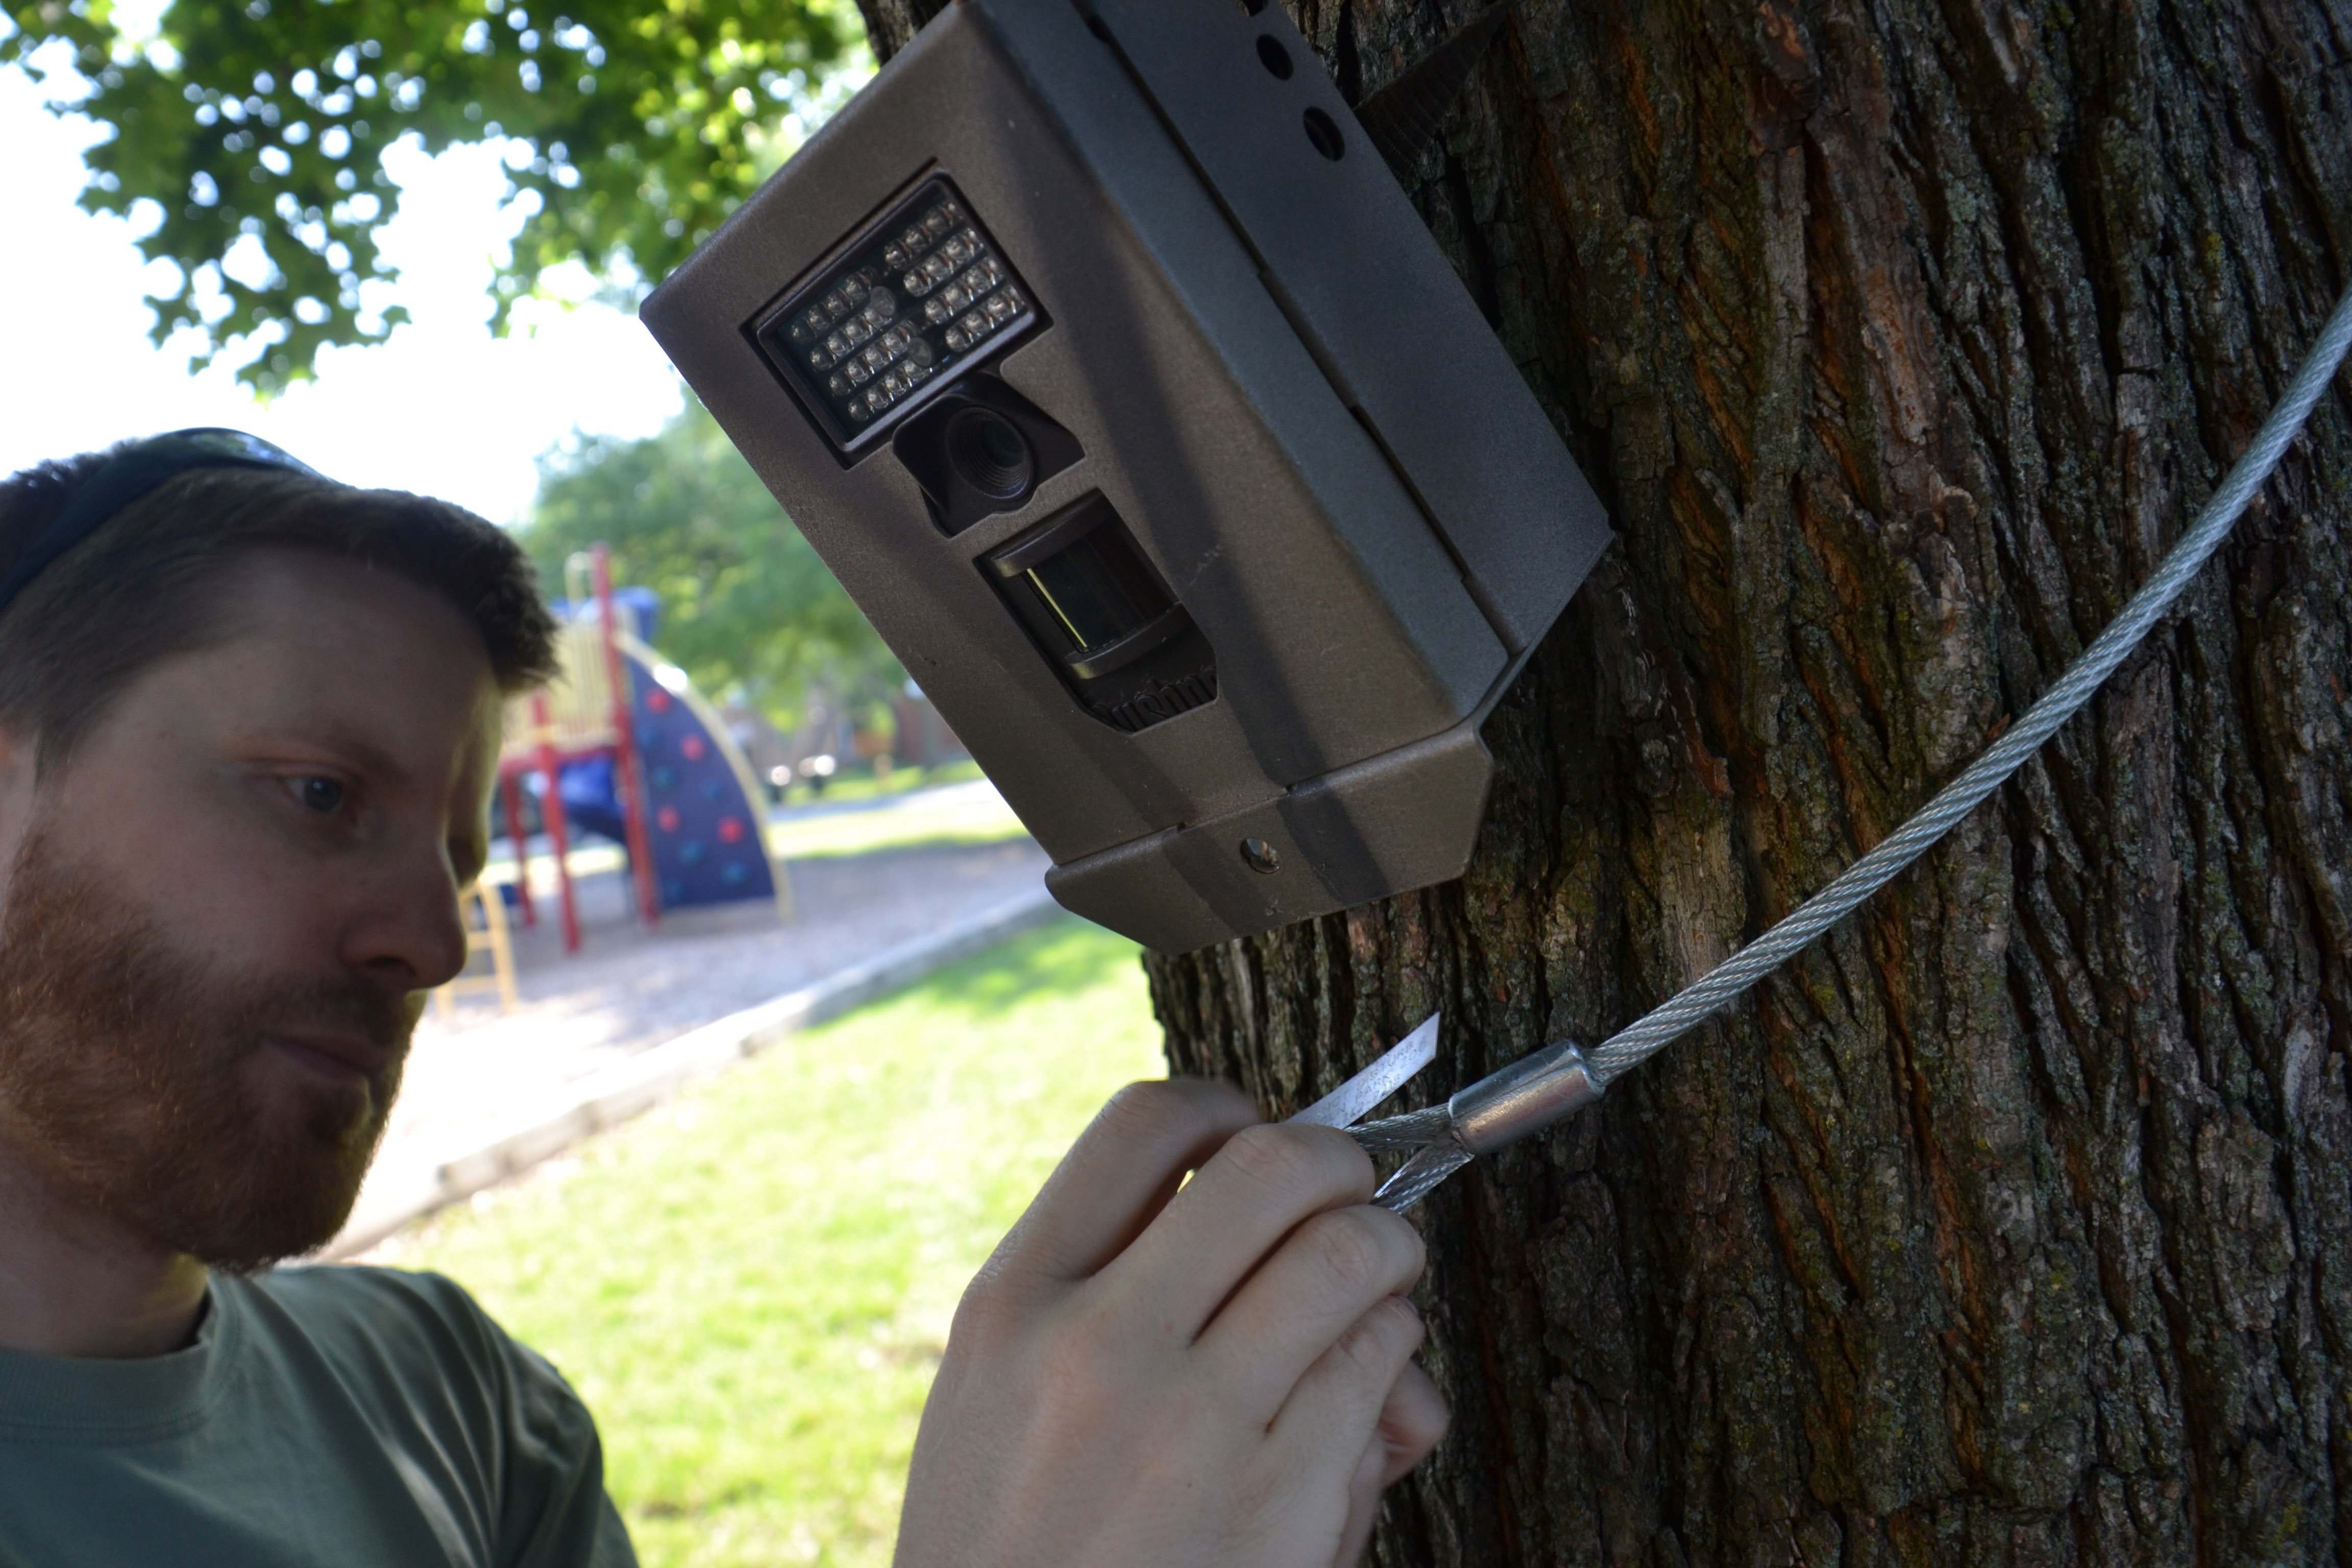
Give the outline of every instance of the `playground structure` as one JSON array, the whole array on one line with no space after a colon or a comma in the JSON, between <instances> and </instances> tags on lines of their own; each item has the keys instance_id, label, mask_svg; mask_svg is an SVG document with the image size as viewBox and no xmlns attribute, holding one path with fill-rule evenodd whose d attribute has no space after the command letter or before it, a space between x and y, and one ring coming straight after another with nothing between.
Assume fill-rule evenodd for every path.
<instances>
[{"instance_id":1,"label":"playground structure","mask_svg":"<svg viewBox=\"0 0 2352 1568\"><path fill-rule=\"evenodd\" d=\"M781 920L792 917L791 891L785 870L769 848L762 794L726 725L676 666L665 662L642 637L654 609L650 594L615 594L605 550L601 546L568 564L557 677L546 689L509 701L499 784L516 858L515 898L523 923L536 925L521 798L530 781L552 851L565 949L578 951L581 927L569 859L574 826L616 839L626 853L635 906L647 926L683 908L767 899L774 901Z\"/></svg>"},{"instance_id":2,"label":"playground structure","mask_svg":"<svg viewBox=\"0 0 2352 1568\"><path fill-rule=\"evenodd\" d=\"M496 994L501 1015L513 1010L518 1000L511 948L504 910L504 897L476 884L460 895L460 916L467 935L467 957L465 969L432 993L436 1016L446 1019L454 1012L457 996L487 990ZM476 972L475 960L485 955L490 960L488 974Z\"/></svg>"}]
</instances>

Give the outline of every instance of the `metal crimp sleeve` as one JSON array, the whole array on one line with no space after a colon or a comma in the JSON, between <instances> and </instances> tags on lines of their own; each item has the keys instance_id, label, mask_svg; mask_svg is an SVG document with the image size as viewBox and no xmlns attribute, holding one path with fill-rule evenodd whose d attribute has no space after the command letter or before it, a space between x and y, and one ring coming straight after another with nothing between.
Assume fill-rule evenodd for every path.
<instances>
[{"instance_id":1,"label":"metal crimp sleeve","mask_svg":"<svg viewBox=\"0 0 2352 1568\"><path fill-rule=\"evenodd\" d=\"M1601 1099L1604 1089L1592 1073L1582 1052L1571 1042L1559 1042L1534 1053L1456 1093L1447 1103L1454 1134L1472 1155L1489 1153L1567 1117Z\"/></svg>"}]
</instances>

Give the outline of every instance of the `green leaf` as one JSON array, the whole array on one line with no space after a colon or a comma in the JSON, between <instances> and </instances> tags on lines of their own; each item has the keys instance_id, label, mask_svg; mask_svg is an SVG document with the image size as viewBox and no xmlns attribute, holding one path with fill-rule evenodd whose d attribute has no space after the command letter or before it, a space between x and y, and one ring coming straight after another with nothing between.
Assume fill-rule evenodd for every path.
<instances>
[{"instance_id":1,"label":"green leaf","mask_svg":"<svg viewBox=\"0 0 2352 1568\"><path fill-rule=\"evenodd\" d=\"M576 259L604 278L658 279L675 267L796 147L801 130L866 63L861 25L849 0L545 0L502 7L478 0L173 1L151 40L126 38L105 1L20 0L7 11L18 31L0 42L0 63L20 63L53 39L70 43L93 93L58 110L86 113L113 132L87 152L86 209L124 215L143 197L162 207L162 223L139 243L149 259L171 259L188 279L217 264L244 233L259 237L276 274L258 289L221 279L231 312L210 329L215 353L232 336L268 328L283 337L240 375L264 392L310 374L320 348L379 338L394 321L363 319L360 282L391 274L373 240L398 197L380 167L385 147L413 134L429 153L500 134L525 143L530 159L509 169L509 195L537 203L493 289L495 330L504 332L547 268ZM156 300L155 341L197 321L186 289Z\"/></svg>"}]
</instances>

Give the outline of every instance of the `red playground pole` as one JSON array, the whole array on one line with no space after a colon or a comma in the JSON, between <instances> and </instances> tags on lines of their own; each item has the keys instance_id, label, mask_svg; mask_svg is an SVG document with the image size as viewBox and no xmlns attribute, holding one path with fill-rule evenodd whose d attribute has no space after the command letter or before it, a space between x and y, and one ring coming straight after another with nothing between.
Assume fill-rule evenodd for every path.
<instances>
[{"instance_id":1,"label":"red playground pole","mask_svg":"<svg viewBox=\"0 0 2352 1568\"><path fill-rule=\"evenodd\" d=\"M501 769L499 785L516 861L516 887L522 924L528 928L536 926L535 904L530 887L526 840L520 816L520 793L518 773Z\"/></svg>"},{"instance_id":2,"label":"red playground pole","mask_svg":"<svg viewBox=\"0 0 2352 1568\"><path fill-rule=\"evenodd\" d=\"M646 821L644 778L635 749L633 717L625 660L618 646L616 607L614 601L607 546L600 543L592 547L593 583L599 604L614 735L615 787L623 811L629 860L643 920L649 926L659 922L660 902Z\"/></svg>"},{"instance_id":3,"label":"red playground pole","mask_svg":"<svg viewBox=\"0 0 2352 1568\"><path fill-rule=\"evenodd\" d=\"M566 952L577 952L582 942L573 889L569 872L567 823L560 795L560 759L552 739L552 729L544 694L532 696L533 724L541 738L540 764L548 784L542 805L542 814L555 858Z\"/></svg>"}]
</instances>

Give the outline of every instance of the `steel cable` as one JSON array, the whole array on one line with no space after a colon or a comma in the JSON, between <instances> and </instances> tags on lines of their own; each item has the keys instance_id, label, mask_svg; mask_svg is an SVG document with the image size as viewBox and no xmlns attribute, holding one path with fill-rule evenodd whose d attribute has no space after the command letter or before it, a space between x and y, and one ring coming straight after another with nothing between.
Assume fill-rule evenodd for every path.
<instances>
[{"instance_id":1,"label":"steel cable","mask_svg":"<svg viewBox=\"0 0 2352 1568\"><path fill-rule=\"evenodd\" d=\"M2022 718L1912 817L1806 902L1718 967L1587 1054L1594 1076L1603 1086L1715 1014L1792 957L1924 853L2003 782L2085 702L2145 637L2220 546L2300 432L2352 344L2352 288L2348 288L2291 384L2195 522L2112 623Z\"/></svg>"},{"instance_id":2,"label":"steel cable","mask_svg":"<svg viewBox=\"0 0 2352 1568\"><path fill-rule=\"evenodd\" d=\"M1708 973L1569 1065L1591 1077L1589 1086L1561 1080L1559 1115L1568 1115L1606 1085L1726 1007L1816 940L1922 855L2005 781L2075 712L2145 637L2222 542L2299 434L2352 346L2352 289L2348 287L2285 391L2191 526L2110 625L2024 715L1918 812L1803 904ZM1514 1068L1508 1068L1457 1093L1448 1104L1353 1129L1367 1149L1413 1152L1383 1186L1377 1201L1402 1213L1474 1157L1457 1127L1454 1110ZM1538 1118L1527 1121L1525 1131L1545 1123Z\"/></svg>"}]
</instances>

